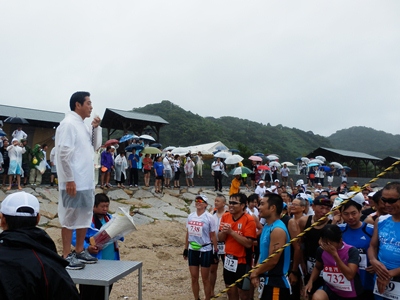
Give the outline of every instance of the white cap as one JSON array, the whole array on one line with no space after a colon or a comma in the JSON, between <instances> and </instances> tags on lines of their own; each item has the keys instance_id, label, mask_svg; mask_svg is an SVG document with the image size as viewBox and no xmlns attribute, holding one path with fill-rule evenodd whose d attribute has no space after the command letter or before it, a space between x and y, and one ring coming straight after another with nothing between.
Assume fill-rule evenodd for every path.
<instances>
[{"instance_id":1,"label":"white cap","mask_svg":"<svg viewBox=\"0 0 400 300\"><path fill-rule=\"evenodd\" d=\"M368 197L371 197L372 198L376 192L370 192L368 195Z\"/></svg>"},{"instance_id":2,"label":"white cap","mask_svg":"<svg viewBox=\"0 0 400 300\"><path fill-rule=\"evenodd\" d=\"M364 204L365 200L363 194L359 192L355 196L350 199L351 200L361 205L362 207ZM349 197L355 194L353 193L355 192L351 192L347 194Z\"/></svg>"},{"instance_id":3,"label":"white cap","mask_svg":"<svg viewBox=\"0 0 400 300\"><path fill-rule=\"evenodd\" d=\"M279 182L279 179L275 179L274 182Z\"/></svg>"},{"instance_id":4,"label":"white cap","mask_svg":"<svg viewBox=\"0 0 400 300\"><path fill-rule=\"evenodd\" d=\"M261 180L257 183L259 184L263 184L266 183L262 180Z\"/></svg>"},{"instance_id":5,"label":"white cap","mask_svg":"<svg viewBox=\"0 0 400 300\"><path fill-rule=\"evenodd\" d=\"M303 185L304 183L305 182L301 179L299 179L298 181L297 179L296 186Z\"/></svg>"},{"instance_id":6,"label":"white cap","mask_svg":"<svg viewBox=\"0 0 400 300\"><path fill-rule=\"evenodd\" d=\"M206 195L202 194L198 195L197 194L195 199L201 199L206 203L208 204L208 197Z\"/></svg>"},{"instance_id":7,"label":"white cap","mask_svg":"<svg viewBox=\"0 0 400 300\"><path fill-rule=\"evenodd\" d=\"M39 202L36 197L28 193L24 192L15 192L5 198L1 204L1 208L0 210L2 214L10 216L20 216L33 217L38 215L40 208ZM27 212L19 211L22 208L28 208L28 211L31 210L32 212Z\"/></svg>"}]
</instances>

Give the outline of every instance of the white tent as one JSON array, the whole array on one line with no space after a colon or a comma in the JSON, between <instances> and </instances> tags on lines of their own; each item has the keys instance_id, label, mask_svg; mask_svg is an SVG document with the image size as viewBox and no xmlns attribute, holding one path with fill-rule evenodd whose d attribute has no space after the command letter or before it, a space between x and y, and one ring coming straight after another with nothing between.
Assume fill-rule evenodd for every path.
<instances>
[{"instance_id":1,"label":"white tent","mask_svg":"<svg viewBox=\"0 0 400 300\"><path fill-rule=\"evenodd\" d=\"M203 155L212 155L212 153L220 149L228 149L222 142L218 141L216 142L208 143L206 144L196 145L184 147L178 147L170 151L174 154L184 155L191 151L192 154L196 154L200 151Z\"/></svg>"}]
</instances>

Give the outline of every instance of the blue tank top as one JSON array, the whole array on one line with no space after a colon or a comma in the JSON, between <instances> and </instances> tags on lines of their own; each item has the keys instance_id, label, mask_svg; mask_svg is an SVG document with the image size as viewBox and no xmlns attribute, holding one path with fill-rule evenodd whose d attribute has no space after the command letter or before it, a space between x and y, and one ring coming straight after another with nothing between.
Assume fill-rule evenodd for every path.
<instances>
[{"instance_id":1,"label":"blue tank top","mask_svg":"<svg viewBox=\"0 0 400 300\"><path fill-rule=\"evenodd\" d=\"M379 245L378 256L378 260L384 264L388 270L394 269L400 267L400 222L394 222L391 215L379 216L378 227L378 237Z\"/></svg>"},{"instance_id":2,"label":"blue tank top","mask_svg":"<svg viewBox=\"0 0 400 300\"><path fill-rule=\"evenodd\" d=\"M264 272L265 280L265 285L283 288L290 288L290 285L287 276L289 270L290 260L290 247L286 247L283 251L276 266L271 270L265 273ZM262 231L260 239L260 254L259 261L260 263L266 259L270 255L269 251L270 243L270 235L272 231L276 228L281 228L286 234L286 243L290 242L290 236L286 227L284 223L279 219L272 223L271 225L265 224Z\"/></svg>"},{"instance_id":3,"label":"blue tank top","mask_svg":"<svg viewBox=\"0 0 400 300\"><path fill-rule=\"evenodd\" d=\"M350 245L358 249L360 257L359 266L359 272L362 284L365 290L372 290L374 285L374 275L366 271L365 268L370 265L369 260L367 256L367 252L374 229L373 225L372 225L363 222L361 227L357 229L352 229L346 224L342 224L338 225L341 230L343 234L342 236L343 240L346 244Z\"/></svg>"}]
</instances>

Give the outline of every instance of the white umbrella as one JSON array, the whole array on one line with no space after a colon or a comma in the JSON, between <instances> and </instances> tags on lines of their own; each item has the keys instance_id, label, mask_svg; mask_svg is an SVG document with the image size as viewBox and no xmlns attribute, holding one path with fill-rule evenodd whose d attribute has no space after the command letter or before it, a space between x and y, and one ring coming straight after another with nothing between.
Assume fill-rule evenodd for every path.
<instances>
[{"instance_id":1,"label":"white umbrella","mask_svg":"<svg viewBox=\"0 0 400 300\"><path fill-rule=\"evenodd\" d=\"M266 156L267 159L271 161L275 160L279 160L279 157L277 155L273 154Z\"/></svg>"},{"instance_id":2,"label":"white umbrella","mask_svg":"<svg viewBox=\"0 0 400 300\"><path fill-rule=\"evenodd\" d=\"M310 164L316 164L314 163L320 164L324 164L324 161L318 159L315 159L311 160L307 163Z\"/></svg>"},{"instance_id":3,"label":"white umbrella","mask_svg":"<svg viewBox=\"0 0 400 300\"><path fill-rule=\"evenodd\" d=\"M145 135L142 135L138 138L148 140L155 141L155 140L152 136L144 134Z\"/></svg>"},{"instance_id":4,"label":"white umbrella","mask_svg":"<svg viewBox=\"0 0 400 300\"><path fill-rule=\"evenodd\" d=\"M279 162L273 161L269 163L270 168L272 166L274 166L280 168L281 166L281 164Z\"/></svg>"},{"instance_id":5,"label":"white umbrella","mask_svg":"<svg viewBox=\"0 0 400 300\"><path fill-rule=\"evenodd\" d=\"M171 151L177 147L174 146L169 146L165 148L162 150L166 152L168 151Z\"/></svg>"},{"instance_id":6,"label":"white umbrella","mask_svg":"<svg viewBox=\"0 0 400 300\"><path fill-rule=\"evenodd\" d=\"M321 156L316 156L315 159L318 159L324 162L326 161L325 157Z\"/></svg>"},{"instance_id":7,"label":"white umbrella","mask_svg":"<svg viewBox=\"0 0 400 300\"><path fill-rule=\"evenodd\" d=\"M306 157L302 157L301 160L301 161L307 164L310 160L310 159Z\"/></svg>"},{"instance_id":8,"label":"white umbrella","mask_svg":"<svg viewBox=\"0 0 400 300\"><path fill-rule=\"evenodd\" d=\"M242 161L244 158L239 155L235 154L233 155L232 155L226 158L225 163L226 164L236 164Z\"/></svg>"},{"instance_id":9,"label":"white umbrella","mask_svg":"<svg viewBox=\"0 0 400 300\"><path fill-rule=\"evenodd\" d=\"M292 163L287 161L288 162L282 162L281 165L285 165L286 163L287 167L291 167L296 166Z\"/></svg>"},{"instance_id":10,"label":"white umbrella","mask_svg":"<svg viewBox=\"0 0 400 300\"><path fill-rule=\"evenodd\" d=\"M215 154L214 153L214 157L217 157L225 159L233 155L229 152L219 151L221 152L219 152Z\"/></svg>"},{"instance_id":11,"label":"white umbrella","mask_svg":"<svg viewBox=\"0 0 400 300\"><path fill-rule=\"evenodd\" d=\"M343 169L343 167L340 163L336 162L332 162L328 165L332 165L336 168L339 169Z\"/></svg>"}]
</instances>

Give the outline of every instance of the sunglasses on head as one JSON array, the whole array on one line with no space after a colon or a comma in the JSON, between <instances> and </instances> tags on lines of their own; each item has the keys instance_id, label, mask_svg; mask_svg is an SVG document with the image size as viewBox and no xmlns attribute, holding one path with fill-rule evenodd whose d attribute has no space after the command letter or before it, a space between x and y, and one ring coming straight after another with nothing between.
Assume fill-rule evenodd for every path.
<instances>
[{"instance_id":1,"label":"sunglasses on head","mask_svg":"<svg viewBox=\"0 0 400 300\"><path fill-rule=\"evenodd\" d=\"M229 201L229 205L237 205L241 203L239 202L233 201Z\"/></svg>"},{"instance_id":2,"label":"sunglasses on head","mask_svg":"<svg viewBox=\"0 0 400 300\"><path fill-rule=\"evenodd\" d=\"M381 199L384 203L393 204L397 202L399 199L400 201L400 198L387 198L381 197Z\"/></svg>"}]
</instances>

